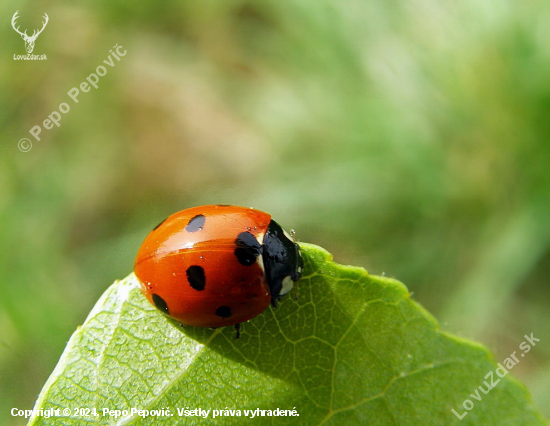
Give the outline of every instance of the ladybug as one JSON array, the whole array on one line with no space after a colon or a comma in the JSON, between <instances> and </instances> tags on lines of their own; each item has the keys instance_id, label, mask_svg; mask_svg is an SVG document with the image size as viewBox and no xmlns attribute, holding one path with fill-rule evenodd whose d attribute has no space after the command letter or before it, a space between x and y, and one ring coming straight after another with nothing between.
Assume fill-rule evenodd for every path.
<instances>
[{"instance_id":1,"label":"ladybug","mask_svg":"<svg viewBox=\"0 0 550 426\"><path fill-rule=\"evenodd\" d=\"M303 262L299 247L288 233L265 212L249 208L226 205L209 205L186 209L170 216L150 232L139 249L135 262L134 271L144 295L161 312L184 325L198 327L218 327L235 325L239 338L239 324L256 316L265 310L271 302L274 308L282 296L290 291L302 274Z\"/></svg>"}]
</instances>

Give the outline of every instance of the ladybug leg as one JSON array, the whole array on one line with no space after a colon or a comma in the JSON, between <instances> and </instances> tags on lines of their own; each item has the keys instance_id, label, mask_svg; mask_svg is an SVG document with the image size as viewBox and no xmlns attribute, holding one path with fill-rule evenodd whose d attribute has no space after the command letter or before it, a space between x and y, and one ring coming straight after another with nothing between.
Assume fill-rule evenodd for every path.
<instances>
[{"instance_id":1,"label":"ladybug leg","mask_svg":"<svg viewBox=\"0 0 550 426\"><path fill-rule=\"evenodd\" d=\"M239 339L240 337L240 328L241 324L240 323L236 323L238 324L235 324L235 328L236 332L235 339Z\"/></svg>"}]
</instances>

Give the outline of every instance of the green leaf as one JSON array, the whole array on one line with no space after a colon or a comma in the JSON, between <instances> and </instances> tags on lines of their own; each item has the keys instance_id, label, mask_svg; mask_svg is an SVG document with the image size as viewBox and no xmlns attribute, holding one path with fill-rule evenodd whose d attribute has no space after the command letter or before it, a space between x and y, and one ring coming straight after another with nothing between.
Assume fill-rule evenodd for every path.
<instances>
[{"instance_id":1,"label":"green leaf","mask_svg":"<svg viewBox=\"0 0 550 426\"><path fill-rule=\"evenodd\" d=\"M60 409L54 424L73 425L93 424L108 425L244 424L357 425L535 425L548 424L532 405L527 390L508 373L486 394L478 390L480 401L472 397L491 371L495 382L499 379L495 362L484 346L441 332L435 319L412 299L404 285L390 278L368 275L365 269L335 264L327 252L313 245L301 244L305 260L305 274L298 286L299 300L287 296L277 309L269 308L259 316L244 324L241 338L237 340L231 327L216 330L182 327L158 313L141 294L133 275L112 285L103 295L83 325L74 333L60 361L38 398L35 409ZM251 420L244 410L294 410L299 416L257 417ZM102 409L131 410L163 410L173 416L145 416L104 413ZM178 415L177 408L210 410L206 419ZM50 425L53 420L35 415L29 425ZM224 410L240 410L241 416L224 416ZM461 406L468 398L474 406L468 412ZM92 412L74 412L78 408L96 409ZM460 421L452 411L467 415ZM63 415L63 409L70 409L71 415ZM215 419L213 410L222 410Z\"/></svg>"}]
</instances>

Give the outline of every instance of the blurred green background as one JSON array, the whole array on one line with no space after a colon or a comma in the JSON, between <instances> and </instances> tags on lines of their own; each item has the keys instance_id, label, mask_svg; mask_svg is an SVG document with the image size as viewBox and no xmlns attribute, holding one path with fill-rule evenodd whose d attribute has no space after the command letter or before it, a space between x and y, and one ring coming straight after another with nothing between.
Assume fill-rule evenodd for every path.
<instances>
[{"instance_id":1,"label":"blurred green background","mask_svg":"<svg viewBox=\"0 0 550 426\"><path fill-rule=\"evenodd\" d=\"M100 295L116 279L131 273L136 250L150 229L169 214L194 205L225 202L269 211L283 227L296 229L298 239L326 247L338 262L364 266L373 274L385 273L404 282L420 302L440 320L443 329L484 343L501 363L531 332L541 341L511 372L527 386L544 415L550 418L550 219L550 3L509 1L283 1L99 1L94 2L22 1L0 3L0 282L0 424L23 424L22 419L9 416L10 408L30 409L74 329L81 324ZM77 105L66 94L100 66L117 43L126 53L89 93L81 93ZM11 18L18 9L20 30L40 28L44 11L50 22L37 40L33 54L47 54L47 61L13 60L25 53L24 42L11 26ZM28 130L46 119L64 101L72 107L53 130L43 130L37 142ZM17 143L24 136L32 140L32 150L21 153Z\"/></svg>"}]
</instances>

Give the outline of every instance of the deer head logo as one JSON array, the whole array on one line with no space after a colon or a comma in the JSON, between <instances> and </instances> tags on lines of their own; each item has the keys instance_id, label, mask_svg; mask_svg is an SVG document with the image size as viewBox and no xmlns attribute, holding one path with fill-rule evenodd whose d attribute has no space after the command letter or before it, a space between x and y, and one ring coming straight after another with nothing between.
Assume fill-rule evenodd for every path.
<instances>
[{"instance_id":1,"label":"deer head logo","mask_svg":"<svg viewBox=\"0 0 550 426\"><path fill-rule=\"evenodd\" d=\"M18 11L16 11L12 19L12 25L14 29L17 33L21 35L21 36L25 42L25 48L28 53L32 53L36 39L41 33L47 25L49 19L47 14L45 12L45 21L42 28L38 32L35 29L31 37L26 34L27 29L23 33L19 31L19 27L16 28L16 21L18 17Z\"/></svg>"}]
</instances>

